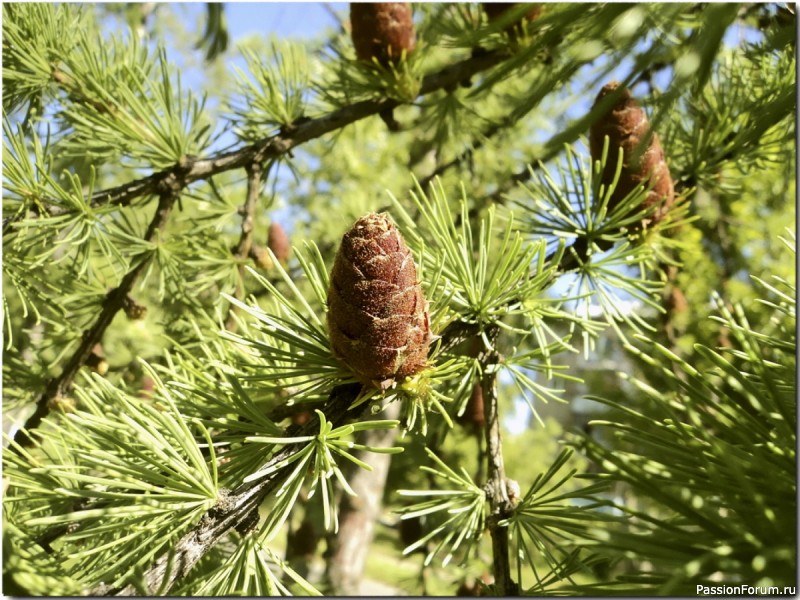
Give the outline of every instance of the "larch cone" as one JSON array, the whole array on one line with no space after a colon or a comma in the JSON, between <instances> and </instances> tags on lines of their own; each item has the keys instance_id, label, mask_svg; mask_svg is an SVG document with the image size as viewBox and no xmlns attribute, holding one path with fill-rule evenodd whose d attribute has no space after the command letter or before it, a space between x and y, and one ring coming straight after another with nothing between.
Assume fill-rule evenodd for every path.
<instances>
[{"instance_id":1,"label":"larch cone","mask_svg":"<svg viewBox=\"0 0 800 600\"><path fill-rule=\"evenodd\" d=\"M374 57L383 65L399 60L403 52L410 54L416 46L416 37L410 3L350 3L351 34L358 60L371 62Z\"/></svg>"},{"instance_id":2,"label":"larch cone","mask_svg":"<svg viewBox=\"0 0 800 600\"><path fill-rule=\"evenodd\" d=\"M384 214L370 213L360 218L344 235L333 265L328 293L328 328L334 353L355 372L361 382L385 389L394 382L417 373L425 367L431 339L427 304L418 280L414 260L400 233Z\"/></svg>"},{"instance_id":3,"label":"larch cone","mask_svg":"<svg viewBox=\"0 0 800 600\"><path fill-rule=\"evenodd\" d=\"M280 262L285 264L291 256L291 244L289 238L284 229L278 222L272 222L269 227L268 232L268 246L275 256Z\"/></svg>"},{"instance_id":4,"label":"larch cone","mask_svg":"<svg viewBox=\"0 0 800 600\"><path fill-rule=\"evenodd\" d=\"M621 173L616 187L609 201L608 210L612 209L639 185L652 186L644 201L645 207L660 206L643 225L656 223L664 217L674 201L674 190L672 178L658 136L653 134L647 147L643 152L638 147L651 128L646 114L633 97L628 89L624 89L613 106L592 125L590 132L590 153L593 161L601 160L605 136L609 136L609 151L606 164L601 176L601 182L607 186L613 181L619 160L618 147L623 149ZM616 90L622 84L612 81L602 88L595 101L595 106L604 98Z\"/></svg>"},{"instance_id":5,"label":"larch cone","mask_svg":"<svg viewBox=\"0 0 800 600\"><path fill-rule=\"evenodd\" d=\"M460 424L466 427L471 427L474 431L479 431L483 428L485 424L484 405L483 390L479 382L474 382L472 392L464 411L462 415L456 419Z\"/></svg>"}]
</instances>

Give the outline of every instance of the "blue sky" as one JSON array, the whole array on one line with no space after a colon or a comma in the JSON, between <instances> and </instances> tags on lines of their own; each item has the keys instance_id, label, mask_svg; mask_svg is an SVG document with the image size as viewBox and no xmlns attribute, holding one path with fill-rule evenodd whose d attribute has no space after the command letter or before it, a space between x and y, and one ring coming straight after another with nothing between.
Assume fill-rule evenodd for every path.
<instances>
[{"instance_id":1,"label":"blue sky","mask_svg":"<svg viewBox=\"0 0 800 600\"><path fill-rule=\"evenodd\" d=\"M254 34L268 35L273 32L283 37L314 37L327 27L335 27L339 25L324 4L319 2L278 2L256 3L238 2L236 3L225 3L225 11L232 43L243 36ZM327 4L331 9L346 16L348 4L340 2Z\"/></svg>"}]
</instances>

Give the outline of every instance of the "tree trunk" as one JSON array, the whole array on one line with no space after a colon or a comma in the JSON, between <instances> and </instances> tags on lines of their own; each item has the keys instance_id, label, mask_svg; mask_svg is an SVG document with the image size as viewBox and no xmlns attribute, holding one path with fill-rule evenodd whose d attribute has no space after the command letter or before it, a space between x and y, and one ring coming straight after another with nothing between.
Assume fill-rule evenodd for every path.
<instances>
[{"instance_id":1,"label":"tree trunk","mask_svg":"<svg viewBox=\"0 0 800 600\"><path fill-rule=\"evenodd\" d=\"M374 533L374 524L379 517L391 458L391 454L383 454L361 451L357 451L354 456L373 467L372 472L356 467L347 479L357 497L343 494L339 507L339 533L333 537L331 551L327 561L327 574L334 594L352 596L359 595L359 587ZM395 428L386 430L367 430L358 442L375 447L392 447L399 431ZM399 402L392 402L375 419L396 419L399 414Z\"/></svg>"}]
</instances>

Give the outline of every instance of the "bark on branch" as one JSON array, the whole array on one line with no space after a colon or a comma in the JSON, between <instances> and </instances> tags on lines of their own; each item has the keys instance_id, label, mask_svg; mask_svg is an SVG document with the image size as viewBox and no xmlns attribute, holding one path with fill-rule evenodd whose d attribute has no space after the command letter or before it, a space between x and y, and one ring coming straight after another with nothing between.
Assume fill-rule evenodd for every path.
<instances>
[{"instance_id":1,"label":"bark on branch","mask_svg":"<svg viewBox=\"0 0 800 600\"><path fill-rule=\"evenodd\" d=\"M231 492L222 494L216 506L209 509L196 526L182 537L169 551L164 553L143 575L143 581L149 595L158 592L166 595L228 531L249 520L265 497L276 490L292 470L291 465L257 481L244 483ZM363 403L351 411L347 410L360 391L360 384L347 384L335 387L322 411L335 428L348 420L357 420L364 412L370 403ZM130 596L139 594L140 588L131 584L121 588L112 588L106 585L100 585L88 591L90 596ZM317 435L319 431L319 420L316 415L303 426L291 426L287 431L288 437ZM265 467L277 464L298 450L299 444L288 444L273 456Z\"/></svg>"},{"instance_id":2,"label":"bark on branch","mask_svg":"<svg viewBox=\"0 0 800 600\"><path fill-rule=\"evenodd\" d=\"M490 506L490 514L487 522L492 540L494 578L498 596L518 595L518 590L510 575L508 527L499 527L498 522L509 516L511 505L507 494L500 428L497 389L497 367L500 361L500 356L495 347L499 332L499 327L495 325L486 331L486 338L490 345L484 348L478 357L483 369L481 384L484 400L485 431L488 467L487 473L488 479L485 487Z\"/></svg>"}]
</instances>

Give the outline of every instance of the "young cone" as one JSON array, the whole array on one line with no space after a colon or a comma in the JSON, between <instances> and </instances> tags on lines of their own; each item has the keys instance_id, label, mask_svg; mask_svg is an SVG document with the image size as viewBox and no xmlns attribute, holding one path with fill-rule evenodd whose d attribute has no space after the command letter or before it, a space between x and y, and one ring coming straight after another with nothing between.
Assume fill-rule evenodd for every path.
<instances>
[{"instance_id":1,"label":"young cone","mask_svg":"<svg viewBox=\"0 0 800 600\"><path fill-rule=\"evenodd\" d=\"M475 382L471 395L463 414L455 419L462 425L474 432L480 434L485 424L484 405L483 390L479 382Z\"/></svg>"},{"instance_id":2,"label":"young cone","mask_svg":"<svg viewBox=\"0 0 800 600\"><path fill-rule=\"evenodd\" d=\"M384 214L370 213L360 218L344 236L334 262L328 294L328 328L334 353L353 370L362 382L385 389L398 380L416 374L425 367L430 340L430 334L427 304L417 277L416 267L411 253L399 232Z\"/></svg>"},{"instance_id":3,"label":"young cone","mask_svg":"<svg viewBox=\"0 0 800 600\"><path fill-rule=\"evenodd\" d=\"M623 150L621 173L615 189L609 200L608 211L612 209L639 185L652 186L644 202L645 207L660 206L642 225L657 223L664 217L674 201L673 183L658 136L653 134L646 149L639 146L649 131L649 123L645 112L637 103L628 89L624 89L614 104L592 126L590 132L590 149L593 162L601 160L605 136L609 137L609 150L606 164L601 176L601 182L607 186L613 181L619 160L618 148ZM610 82L602 88L595 101L595 106L620 86L620 82Z\"/></svg>"},{"instance_id":4,"label":"young cone","mask_svg":"<svg viewBox=\"0 0 800 600\"><path fill-rule=\"evenodd\" d=\"M272 222L269 227L268 234L268 246L275 256L281 263L285 264L288 260L291 254L291 246L289 238L281 225L276 222Z\"/></svg>"},{"instance_id":5,"label":"young cone","mask_svg":"<svg viewBox=\"0 0 800 600\"><path fill-rule=\"evenodd\" d=\"M370 62L375 58L384 66L397 61L403 53L409 54L415 49L416 39L410 3L350 3L350 14L352 38L358 60Z\"/></svg>"}]
</instances>

